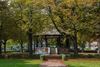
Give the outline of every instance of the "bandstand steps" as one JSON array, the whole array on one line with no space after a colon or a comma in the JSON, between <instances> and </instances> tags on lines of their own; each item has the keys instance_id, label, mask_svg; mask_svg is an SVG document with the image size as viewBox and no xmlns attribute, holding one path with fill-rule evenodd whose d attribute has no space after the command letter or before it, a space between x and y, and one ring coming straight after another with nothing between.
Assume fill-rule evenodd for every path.
<instances>
[{"instance_id":1,"label":"bandstand steps","mask_svg":"<svg viewBox=\"0 0 100 67\"><path fill-rule=\"evenodd\" d=\"M57 60L61 60L63 58L59 55L47 55L49 56L45 56L44 59L45 60L53 60L51 59L55 60L53 59Z\"/></svg>"}]
</instances>

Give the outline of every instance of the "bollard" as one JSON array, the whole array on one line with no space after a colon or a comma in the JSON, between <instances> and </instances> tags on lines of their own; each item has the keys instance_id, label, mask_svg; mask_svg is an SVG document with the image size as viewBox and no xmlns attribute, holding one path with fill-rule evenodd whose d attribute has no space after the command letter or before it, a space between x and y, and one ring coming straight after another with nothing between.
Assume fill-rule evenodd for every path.
<instances>
[{"instance_id":1,"label":"bollard","mask_svg":"<svg viewBox=\"0 0 100 67\"><path fill-rule=\"evenodd\" d=\"M62 60L63 62L65 59L66 55L65 54L61 54Z\"/></svg>"},{"instance_id":2,"label":"bollard","mask_svg":"<svg viewBox=\"0 0 100 67\"><path fill-rule=\"evenodd\" d=\"M40 55L40 60L43 61L43 59L44 55Z\"/></svg>"}]
</instances>

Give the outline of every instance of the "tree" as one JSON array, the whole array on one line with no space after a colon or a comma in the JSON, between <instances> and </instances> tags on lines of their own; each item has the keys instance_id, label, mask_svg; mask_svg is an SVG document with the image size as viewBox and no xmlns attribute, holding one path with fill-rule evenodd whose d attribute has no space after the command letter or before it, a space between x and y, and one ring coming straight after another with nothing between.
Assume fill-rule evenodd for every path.
<instances>
[{"instance_id":1,"label":"tree","mask_svg":"<svg viewBox=\"0 0 100 67\"><path fill-rule=\"evenodd\" d=\"M68 2L65 0L61 1L63 0L48 0L47 4L49 15L56 29L62 34L67 34L71 35L74 42L74 53L77 54L78 52L78 42L77 44L78 40L78 33L83 32L81 31L89 32L93 33L93 26L95 25L91 25L91 22L94 23L96 22L92 22L94 19L93 15L94 11L93 13L89 12L95 8L91 8L91 7L94 2L95 1L90 1L90 3L86 3L81 1L75 0Z\"/></svg>"},{"instance_id":2,"label":"tree","mask_svg":"<svg viewBox=\"0 0 100 67\"><path fill-rule=\"evenodd\" d=\"M8 5L7 5L7 1L5 0L4 1L0 0L0 55L2 53L2 47L1 47L4 41L4 44L6 44L6 38L5 39L3 38L5 35L3 35L5 33L3 29L4 28L4 24L7 23L5 20L7 16L8 17L8 14L7 11L8 11ZM5 40L3 41L3 40ZM5 50L5 49L4 50Z\"/></svg>"},{"instance_id":3,"label":"tree","mask_svg":"<svg viewBox=\"0 0 100 67\"><path fill-rule=\"evenodd\" d=\"M11 7L10 4L8 4L9 1L6 1L6 0L5 1L1 1L0 5L1 4L1 7L2 9L1 9L1 13L0 12L1 30L0 31L2 32L0 34L1 34L1 37L0 37L2 42L2 45L4 45L4 51L6 53L6 42L7 42L7 40L11 39L18 40L22 36L22 34L20 34L20 32L21 30L17 27L17 25L14 23L16 20L15 17L12 15ZM26 38L23 35L24 39ZM24 34L23 34L24 35Z\"/></svg>"},{"instance_id":4,"label":"tree","mask_svg":"<svg viewBox=\"0 0 100 67\"><path fill-rule=\"evenodd\" d=\"M32 39L33 35L34 35L42 31L43 31L44 25L45 21L44 23L45 18L44 14L40 13L43 12L41 10L43 9L36 4L38 3L36 3L32 0L27 0L29 1L25 0L16 0L11 2L12 6L13 15L15 15L16 19L16 21L15 21L18 26L20 29L20 30L24 31L27 35L28 36L28 40L29 44L28 45L29 49L29 53L31 56L33 52L31 51L33 51L32 48L32 43L33 39L32 41L33 37ZM35 48L35 45L34 46Z\"/></svg>"}]
</instances>

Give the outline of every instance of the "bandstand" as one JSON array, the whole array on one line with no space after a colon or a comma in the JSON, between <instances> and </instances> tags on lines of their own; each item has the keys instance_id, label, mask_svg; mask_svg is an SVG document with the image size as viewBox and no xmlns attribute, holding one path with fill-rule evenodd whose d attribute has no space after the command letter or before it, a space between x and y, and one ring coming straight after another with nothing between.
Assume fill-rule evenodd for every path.
<instances>
[{"instance_id":1,"label":"bandstand","mask_svg":"<svg viewBox=\"0 0 100 67\"><path fill-rule=\"evenodd\" d=\"M35 46L34 50L36 54L57 54L64 53L68 53L68 51L70 48L69 42L70 40L70 36L68 35L62 35L58 32L55 30L47 32L41 34L33 35L34 39L34 48ZM63 41L64 41L64 42L63 43Z\"/></svg>"}]
</instances>

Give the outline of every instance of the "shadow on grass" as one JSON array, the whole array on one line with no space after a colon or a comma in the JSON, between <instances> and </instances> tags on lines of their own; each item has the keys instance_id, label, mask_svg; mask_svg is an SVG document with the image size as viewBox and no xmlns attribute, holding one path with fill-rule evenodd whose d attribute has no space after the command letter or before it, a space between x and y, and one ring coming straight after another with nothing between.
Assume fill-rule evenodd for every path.
<instances>
[{"instance_id":1,"label":"shadow on grass","mask_svg":"<svg viewBox=\"0 0 100 67\"><path fill-rule=\"evenodd\" d=\"M3 59L1 60L0 58L0 67L39 67L39 66L41 62L38 60L23 60L11 59Z\"/></svg>"}]
</instances>

